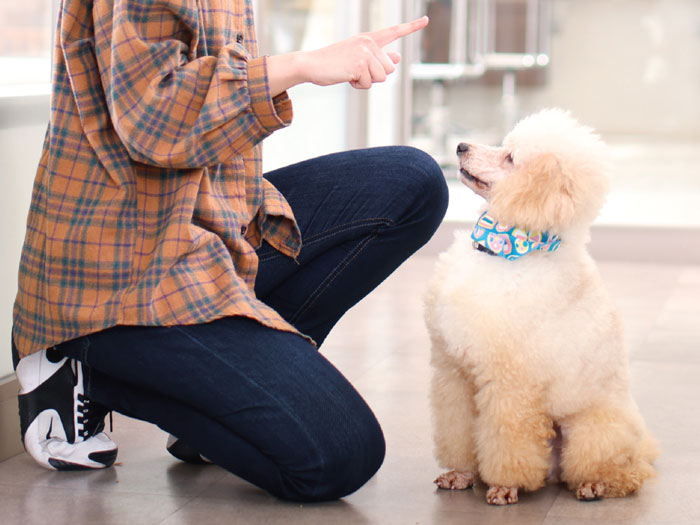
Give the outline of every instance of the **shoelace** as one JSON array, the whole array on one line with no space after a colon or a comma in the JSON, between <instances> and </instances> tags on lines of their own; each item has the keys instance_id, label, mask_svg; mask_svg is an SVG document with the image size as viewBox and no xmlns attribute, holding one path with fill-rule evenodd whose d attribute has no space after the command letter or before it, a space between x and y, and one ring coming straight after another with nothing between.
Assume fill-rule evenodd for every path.
<instances>
[{"instance_id":1,"label":"shoelace","mask_svg":"<svg viewBox=\"0 0 700 525\"><path fill-rule=\"evenodd\" d=\"M77 423L83 427L77 430L77 435L86 440L104 430L104 419L108 413L110 417L110 433L113 428L112 411L82 394L77 395L78 402L77 411L81 414L77 418Z\"/></svg>"}]
</instances>

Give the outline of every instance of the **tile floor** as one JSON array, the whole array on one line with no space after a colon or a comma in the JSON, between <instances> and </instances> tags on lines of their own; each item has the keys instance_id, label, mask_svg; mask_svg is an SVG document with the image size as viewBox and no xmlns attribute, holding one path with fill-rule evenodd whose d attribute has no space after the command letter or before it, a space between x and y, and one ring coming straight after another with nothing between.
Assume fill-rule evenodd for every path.
<instances>
[{"instance_id":1,"label":"tile floor","mask_svg":"<svg viewBox=\"0 0 700 525\"><path fill-rule=\"evenodd\" d=\"M6 525L60 523L140 524L241 523L433 524L466 523L570 524L581 523L654 523L683 524L700 523L700 417L700 266L637 264L601 261L601 271L623 313L630 347L634 394L650 427L664 449L657 465L660 474L629 499L581 503L560 486L549 486L533 494L523 495L517 505L500 508L486 505L483 485L464 492L437 491L431 481L440 472L432 457L427 393L429 378L427 333L423 327L420 296L432 268L435 252L444 247L445 235L440 235L428 248L416 255L361 304L347 314L324 346L323 352L348 376L374 409L384 429L388 446L386 461L377 475L358 491L341 501L315 505L297 505L276 500L215 466L197 467L176 462L164 451L166 436L154 426L116 416L114 436L120 447L119 465L104 471L81 473L53 473L37 467L24 453L0 463L0 522Z\"/></svg>"}]
</instances>

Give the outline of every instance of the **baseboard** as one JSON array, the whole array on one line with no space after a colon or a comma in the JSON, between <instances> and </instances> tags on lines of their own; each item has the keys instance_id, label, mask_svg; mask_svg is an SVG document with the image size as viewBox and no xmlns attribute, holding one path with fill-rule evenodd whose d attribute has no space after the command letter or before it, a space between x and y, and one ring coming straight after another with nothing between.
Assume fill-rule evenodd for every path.
<instances>
[{"instance_id":1,"label":"baseboard","mask_svg":"<svg viewBox=\"0 0 700 525\"><path fill-rule=\"evenodd\" d=\"M589 245L589 251L596 260L642 263L700 265L700 229L692 228L614 226L610 225L594 225L591 230L591 241ZM425 255L435 255L447 249L453 240L455 231L463 230L471 231L474 223L462 222L444 222L438 230L433 238L420 252Z\"/></svg>"},{"instance_id":2,"label":"baseboard","mask_svg":"<svg viewBox=\"0 0 700 525\"><path fill-rule=\"evenodd\" d=\"M628 262L666 264L696 265L700 263L700 229L694 228L666 227L636 227L601 225L592 227L591 236L590 251L594 258L601 260L610 260Z\"/></svg>"},{"instance_id":3,"label":"baseboard","mask_svg":"<svg viewBox=\"0 0 700 525\"><path fill-rule=\"evenodd\" d=\"M19 390L19 386L16 378L14 374L10 375L0 379L0 461L3 461L22 452L23 449L20 438L20 428L17 399L17 394Z\"/></svg>"}]
</instances>

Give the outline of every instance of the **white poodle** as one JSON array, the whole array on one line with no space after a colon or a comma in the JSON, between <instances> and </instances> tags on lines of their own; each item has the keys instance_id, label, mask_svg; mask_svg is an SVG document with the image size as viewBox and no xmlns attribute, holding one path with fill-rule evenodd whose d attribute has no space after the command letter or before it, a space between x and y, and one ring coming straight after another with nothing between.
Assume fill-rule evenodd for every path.
<instances>
[{"instance_id":1,"label":"white poodle","mask_svg":"<svg viewBox=\"0 0 700 525\"><path fill-rule=\"evenodd\" d=\"M426 321L431 336L433 373L431 392L436 456L441 466L450 470L434 480L441 489L465 489L472 486L477 476L489 486L485 499L492 504L516 503L519 489L533 491L545 485L552 461L555 429L561 429L560 479L582 500L626 496L640 487L643 481L656 473L651 465L657 454L656 442L648 432L630 392L627 356L620 318L586 249L590 226L603 204L609 168L605 144L590 129L580 125L565 111L549 108L520 121L499 147L462 143L457 148L462 181L487 202L472 234L460 232L451 248L440 257L426 296Z\"/></svg>"}]
</instances>

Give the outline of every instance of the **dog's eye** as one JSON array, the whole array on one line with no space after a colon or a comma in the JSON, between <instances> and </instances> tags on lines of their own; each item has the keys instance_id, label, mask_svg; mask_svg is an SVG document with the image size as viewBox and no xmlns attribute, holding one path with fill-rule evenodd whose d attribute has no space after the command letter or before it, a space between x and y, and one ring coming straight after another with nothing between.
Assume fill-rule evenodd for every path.
<instances>
[{"instance_id":1,"label":"dog's eye","mask_svg":"<svg viewBox=\"0 0 700 525\"><path fill-rule=\"evenodd\" d=\"M511 153L509 153L506 157L506 159L505 159L508 163L513 164L513 157Z\"/></svg>"}]
</instances>

